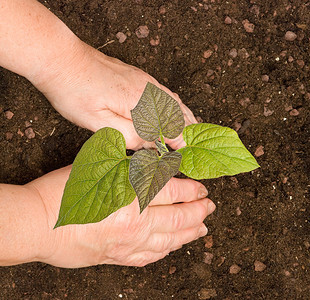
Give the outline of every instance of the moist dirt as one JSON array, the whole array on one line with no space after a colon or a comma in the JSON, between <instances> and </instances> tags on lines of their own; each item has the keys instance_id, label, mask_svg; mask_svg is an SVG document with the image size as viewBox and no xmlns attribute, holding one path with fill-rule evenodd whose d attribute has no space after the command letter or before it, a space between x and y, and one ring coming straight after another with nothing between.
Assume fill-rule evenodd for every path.
<instances>
[{"instance_id":1,"label":"moist dirt","mask_svg":"<svg viewBox=\"0 0 310 300\"><path fill-rule=\"evenodd\" d=\"M103 265L80 269L63 269L39 263L0 268L0 299L184 299L310 299L310 228L309 175L310 171L309 148L309 118L310 89L309 72L310 2L298 0L261 1L177 0L170 1L138 0L112 1L86 0L41 0L41 2L60 18L83 40L106 54L143 69L179 95L201 121L224 125L237 130L246 147L256 156L261 168L246 174L203 181L209 191L209 196L217 205L216 211L205 221L209 229L208 236L191 243L160 261L142 268ZM54 110L44 96L25 79L4 69L0 69L0 181L4 183L24 184L48 172L71 163L79 149L92 133L68 122Z\"/></svg>"}]
</instances>

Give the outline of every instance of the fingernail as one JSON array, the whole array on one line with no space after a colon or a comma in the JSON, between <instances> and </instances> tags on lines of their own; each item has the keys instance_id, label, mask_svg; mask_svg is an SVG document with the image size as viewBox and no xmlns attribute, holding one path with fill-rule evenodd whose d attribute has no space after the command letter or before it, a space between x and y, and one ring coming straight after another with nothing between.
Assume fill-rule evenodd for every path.
<instances>
[{"instance_id":1,"label":"fingernail","mask_svg":"<svg viewBox=\"0 0 310 300\"><path fill-rule=\"evenodd\" d=\"M216 206L212 201L209 201L208 206L208 212L211 213L215 210Z\"/></svg>"},{"instance_id":2,"label":"fingernail","mask_svg":"<svg viewBox=\"0 0 310 300\"><path fill-rule=\"evenodd\" d=\"M207 187L201 186L198 193L198 199L200 199L205 198L208 194L208 192L206 188Z\"/></svg>"},{"instance_id":3,"label":"fingernail","mask_svg":"<svg viewBox=\"0 0 310 300\"><path fill-rule=\"evenodd\" d=\"M199 232L199 236L204 236L208 233L208 229L207 228L203 223L200 227Z\"/></svg>"}]
</instances>

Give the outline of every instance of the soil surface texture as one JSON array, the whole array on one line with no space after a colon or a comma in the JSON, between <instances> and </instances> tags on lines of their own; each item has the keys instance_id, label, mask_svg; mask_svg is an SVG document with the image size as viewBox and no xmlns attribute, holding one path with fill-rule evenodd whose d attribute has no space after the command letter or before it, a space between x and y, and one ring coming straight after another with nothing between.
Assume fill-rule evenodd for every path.
<instances>
[{"instance_id":1,"label":"soil surface texture","mask_svg":"<svg viewBox=\"0 0 310 300\"><path fill-rule=\"evenodd\" d=\"M180 96L200 121L227 126L237 130L244 144L257 159L262 168L237 176L203 181L209 191L209 196L217 205L216 211L205 221L209 229L207 236L189 244L160 261L142 268L103 265L80 269L63 269L39 263L0 268L0 299L155 299L227 299L310 299L310 209L309 192L310 76L310 2L302 0L225 0L156 0L41 0L41 2L69 26L82 40L106 54L143 69ZM0 152L2 156L0 163L0 181L4 183L24 184L50 171L72 163L79 149L92 133L73 125L56 112L42 94L24 78L0 68Z\"/></svg>"}]
</instances>

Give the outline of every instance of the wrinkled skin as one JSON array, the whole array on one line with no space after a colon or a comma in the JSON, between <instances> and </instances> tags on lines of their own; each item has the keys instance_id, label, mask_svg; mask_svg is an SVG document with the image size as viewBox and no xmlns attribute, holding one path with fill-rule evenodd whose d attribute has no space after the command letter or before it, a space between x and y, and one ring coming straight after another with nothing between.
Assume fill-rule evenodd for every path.
<instances>
[{"instance_id":1,"label":"wrinkled skin","mask_svg":"<svg viewBox=\"0 0 310 300\"><path fill-rule=\"evenodd\" d=\"M158 260L189 242L205 235L208 231L202 221L216 208L213 202L205 197L207 193L203 185L190 179L180 179L172 178L144 211L140 215L137 198L129 205L112 214L101 222L83 225L68 225L52 229L56 222L63 190L71 169L69 166L50 173L26 185L30 189L34 191L44 204L45 221L40 228L43 237L38 249L37 260L61 267L75 268L100 264L113 264L133 266L143 266Z\"/></svg>"}]
</instances>

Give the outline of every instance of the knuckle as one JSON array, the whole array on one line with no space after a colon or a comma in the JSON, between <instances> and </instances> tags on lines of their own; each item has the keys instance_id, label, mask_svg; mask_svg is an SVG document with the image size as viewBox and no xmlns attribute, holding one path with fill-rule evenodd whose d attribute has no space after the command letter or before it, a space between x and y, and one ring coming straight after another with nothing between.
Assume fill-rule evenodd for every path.
<instances>
[{"instance_id":1,"label":"knuckle","mask_svg":"<svg viewBox=\"0 0 310 300\"><path fill-rule=\"evenodd\" d=\"M180 207L175 207L175 209L174 213L172 217L172 224L174 229L176 230L180 230L183 226L185 222L185 215L183 211Z\"/></svg>"},{"instance_id":2,"label":"knuckle","mask_svg":"<svg viewBox=\"0 0 310 300\"><path fill-rule=\"evenodd\" d=\"M177 202L180 197L181 192L180 189L179 189L177 184L174 183L176 182L171 182L168 187L168 196L171 203L173 203Z\"/></svg>"}]
</instances>

